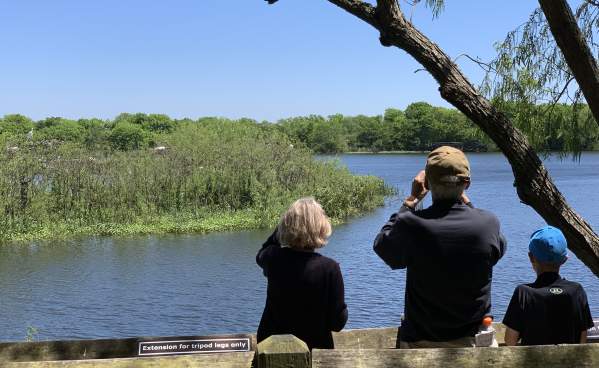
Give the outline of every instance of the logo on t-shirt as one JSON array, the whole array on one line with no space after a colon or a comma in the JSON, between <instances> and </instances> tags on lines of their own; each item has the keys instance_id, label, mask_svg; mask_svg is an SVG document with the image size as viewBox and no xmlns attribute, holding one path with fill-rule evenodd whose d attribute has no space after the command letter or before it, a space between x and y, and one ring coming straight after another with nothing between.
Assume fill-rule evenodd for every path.
<instances>
[{"instance_id":1,"label":"logo on t-shirt","mask_svg":"<svg viewBox=\"0 0 599 368\"><path fill-rule=\"evenodd\" d=\"M558 295L563 293L563 289L556 287L552 287L554 288L550 288L549 291L550 292L553 294Z\"/></svg>"}]
</instances>

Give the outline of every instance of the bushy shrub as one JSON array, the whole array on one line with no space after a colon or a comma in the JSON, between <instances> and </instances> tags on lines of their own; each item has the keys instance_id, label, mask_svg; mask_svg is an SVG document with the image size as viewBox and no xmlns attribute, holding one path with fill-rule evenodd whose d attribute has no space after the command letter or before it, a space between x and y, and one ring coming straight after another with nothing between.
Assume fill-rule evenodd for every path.
<instances>
[{"instance_id":1,"label":"bushy shrub","mask_svg":"<svg viewBox=\"0 0 599 368\"><path fill-rule=\"evenodd\" d=\"M147 146L148 136L141 126L125 122L120 122L112 129L108 136L108 140L112 149L126 151L144 148Z\"/></svg>"}]
</instances>

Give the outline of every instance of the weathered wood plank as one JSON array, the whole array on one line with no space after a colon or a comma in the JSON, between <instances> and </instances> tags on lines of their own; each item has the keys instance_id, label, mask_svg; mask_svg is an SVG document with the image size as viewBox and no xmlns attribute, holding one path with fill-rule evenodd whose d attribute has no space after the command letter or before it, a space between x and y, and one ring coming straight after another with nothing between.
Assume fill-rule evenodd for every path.
<instances>
[{"instance_id":1,"label":"weathered wood plank","mask_svg":"<svg viewBox=\"0 0 599 368\"><path fill-rule=\"evenodd\" d=\"M0 361L27 361L52 360L104 359L109 358L131 357L136 355L137 345L137 339L132 338L130 339L115 339L81 340L50 341L36 342L8 343L0 343Z\"/></svg>"},{"instance_id":2,"label":"weathered wood plank","mask_svg":"<svg viewBox=\"0 0 599 368\"><path fill-rule=\"evenodd\" d=\"M398 331L398 327L393 327L389 328L376 328L364 329L344 330L337 333L333 333L333 336L335 349L376 349L395 348Z\"/></svg>"},{"instance_id":3,"label":"weathered wood plank","mask_svg":"<svg viewBox=\"0 0 599 368\"><path fill-rule=\"evenodd\" d=\"M335 349L378 349L395 348L398 334L399 328L387 327L389 328L376 328L364 329L346 330L333 334ZM493 325L497 333L496 337L499 345L504 345L505 327L502 323L494 323Z\"/></svg>"},{"instance_id":4,"label":"weathered wood plank","mask_svg":"<svg viewBox=\"0 0 599 368\"><path fill-rule=\"evenodd\" d=\"M312 368L350 368L358 367L381 368L391 367L404 368L435 368L440 367L485 368L510 368L514 367L537 368L580 367L599 367L599 345L594 344L577 345L539 346L486 348L436 349L415 349L411 350L391 349L335 350L324 350L314 349L312 355Z\"/></svg>"},{"instance_id":5,"label":"weathered wood plank","mask_svg":"<svg viewBox=\"0 0 599 368\"><path fill-rule=\"evenodd\" d=\"M156 357L131 358L113 359L89 360L53 361L27 362L0 362L1 368L73 368L77 367L88 368L158 368L169 367L204 368L208 367L213 368L238 368L251 367L254 356L254 352L246 352L242 353L212 354L202 354L178 356Z\"/></svg>"},{"instance_id":6,"label":"weathered wood plank","mask_svg":"<svg viewBox=\"0 0 599 368\"><path fill-rule=\"evenodd\" d=\"M59 341L0 343L0 361L39 361L128 358L137 356L137 345L138 341L157 339L143 336L142 338L85 340ZM333 334L335 349L386 349L395 348L398 330L397 326L388 328L379 328L346 330ZM494 326L497 332L497 340L501 346L504 342L505 326L497 322ZM190 337L161 337L162 340L171 340L190 339ZM252 346L256 347L256 335L250 335L252 339ZM239 335L219 335L228 337L241 336Z\"/></svg>"},{"instance_id":7,"label":"weathered wood plank","mask_svg":"<svg viewBox=\"0 0 599 368\"><path fill-rule=\"evenodd\" d=\"M156 339L165 340L193 340L199 336L178 336L176 337L141 337L118 339L67 340L57 341L25 342L14 342L0 343L0 362L5 361L39 361L62 360L105 359L118 358L125 358L136 357L138 352L138 342ZM246 336L236 334L234 335L218 335L218 337L227 338ZM252 347L256 346L255 334L252 337Z\"/></svg>"}]
</instances>

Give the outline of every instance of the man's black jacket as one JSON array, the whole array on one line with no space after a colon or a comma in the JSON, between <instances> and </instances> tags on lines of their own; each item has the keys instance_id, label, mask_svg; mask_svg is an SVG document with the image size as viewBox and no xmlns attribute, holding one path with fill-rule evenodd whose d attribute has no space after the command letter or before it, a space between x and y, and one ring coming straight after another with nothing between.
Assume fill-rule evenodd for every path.
<instances>
[{"instance_id":1,"label":"man's black jacket","mask_svg":"<svg viewBox=\"0 0 599 368\"><path fill-rule=\"evenodd\" d=\"M492 268L506 251L506 241L501 233L498 219L492 213L458 202L435 201L431 207L415 212L404 207L397 213L392 215L388 223L384 225L374 242L374 251L393 269L407 268L407 278L405 292L405 313L401 328L401 340L411 342L420 340L447 341L475 334L484 316L490 313Z\"/></svg>"}]
</instances>

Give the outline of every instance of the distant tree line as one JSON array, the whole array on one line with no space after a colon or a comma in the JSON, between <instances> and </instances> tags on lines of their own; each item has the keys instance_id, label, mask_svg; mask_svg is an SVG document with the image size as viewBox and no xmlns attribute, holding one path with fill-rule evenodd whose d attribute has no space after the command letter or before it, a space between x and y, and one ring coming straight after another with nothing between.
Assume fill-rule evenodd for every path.
<instances>
[{"instance_id":1,"label":"distant tree line","mask_svg":"<svg viewBox=\"0 0 599 368\"><path fill-rule=\"evenodd\" d=\"M389 108L382 115L372 116L361 115L349 116L338 114L328 116L312 115L283 119L274 124L247 119L236 120L245 124L253 124L264 131L277 130L286 134L293 143L303 145L317 153L368 152L393 151L425 151L448 142L460 146L467 151L480 151L495 150L493 143L468 119L456 109L433 106L424 102L411 103L405 110ZM56 117L51 117L35 122L22 115L6 115L0 119L0 136L28 137L34 141L52 141L80 143L89 149L107 149L125 151L161 146L180 125L210 121L217 118L206 117L195 120L187 119L174 119L162 114L124 113L111 120L89 119L72 120ZM502 102L496 105L515 122L516 126L527 132L529 140L536 149L548 151L589 150L599 149L599 131L587 106L583 105L573 109L571 105L560 104L548 105L526 105Z\"/></svg>"},{"instance_id":2,"label":"distant tree line","mask_svg":"<svg viewBox=\"0 0 599 368\"><path fill-rule=\"evenodd\" d=\"M7 115L0 119L0 135L9 136L24 136L29 134L29 139L35 141L80 143L89 148L108 148L124 151L152 147L158 145L160 140L165 134L172 133L179 124L189 119L177 120L161 114L145 114L141 113L133 114L124 113L117 116L114 120L86 119L72 120L59 117L51 117L35 122L25 116L17 114Z\"/></svg>"},{"instance_id":3,"label":"distant tree line","mask_svg":"<svg viewBox=\"0 0 599 368\"><path fill-rule=\"evenodd\" d=\"M397 109L387 109L383 116L366 116L362 115L354 116L333 115L326 118L314 115L287 119L279 121L280 128L291 138L303 142L317 153L337 153L349 151L366 151L370 152L387 151L420 151L427 150L437 142L459 142L486 149L486 141L476 126L456 110L432 106L427 103L420 102L409 105L404 111Z\"/></svg>"},{"instance_id":4,"label":"distant tree line","mask_svg":"<svg viewBox=\"0 0 599 368\"><path fill-rule=\"evenodd\" d=\"M384 151L426 151L446 142L461 146L465 151L484 151L496 149L492 141L485 136L477 126L456 109L436 107L424 102L418 102L409 105L405 110L387 109L383 116L344 116L339 114L326 117L315 115L280 120L278 126L292 139L305 144L317 153L339 153L351 151L379 152ZM592 116L587 106L583 105L576 109L564 104L527 106L504 102L498 105L503 112L511 117L518 127L530 132L528 136L532 144L541 151L566 151L576 147L582 150L599 150L599 130L592 120Z\"/></svg>"}]
</instances>

